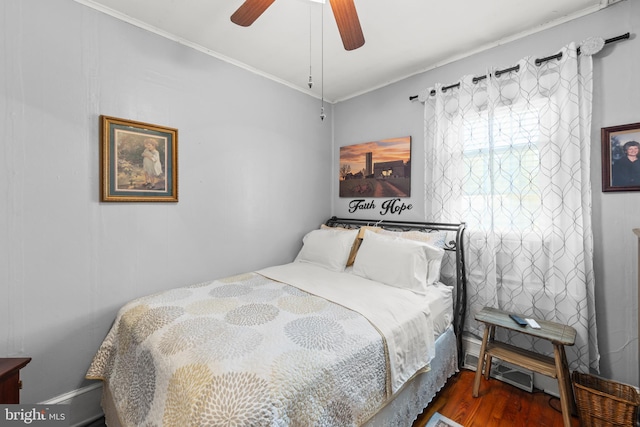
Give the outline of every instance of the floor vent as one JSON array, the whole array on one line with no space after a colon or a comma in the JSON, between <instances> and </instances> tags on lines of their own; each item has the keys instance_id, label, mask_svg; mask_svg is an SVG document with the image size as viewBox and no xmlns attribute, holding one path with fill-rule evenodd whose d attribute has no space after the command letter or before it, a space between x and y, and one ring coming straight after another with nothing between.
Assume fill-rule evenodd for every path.
<instances>
[{"instance_id":1,"label":"floor vent","mask_svg":"<svg viewBox=\"0 0 640 427\"><path fill-rule=\"evenodd\" d=\"M495 358L492 359L491 373L491 377L512 385L526 391L531 392L533 391L533 372L523 368L508 363ZM465 352L463 367L475 371L477 370L478 360L478 355Z\"/></svg>"}]
</instances>

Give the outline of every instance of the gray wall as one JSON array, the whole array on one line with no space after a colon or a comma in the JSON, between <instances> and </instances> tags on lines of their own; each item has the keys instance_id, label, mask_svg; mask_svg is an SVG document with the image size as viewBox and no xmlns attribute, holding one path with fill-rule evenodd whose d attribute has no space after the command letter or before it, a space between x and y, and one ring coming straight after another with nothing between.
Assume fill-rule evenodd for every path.
<instances>
[{"instance_id":1,"label":"gray wall","mask_svg":"<svg viewBox=\"0 0 640 427\"><path fill-rule=\"evenodd\" d=\"M439 82L455 83L462 75L482 75L489 66L504 68L514 65L523 56L544 57L556 53L560 47L572 41L579 42L591 36L609 38L631 31L632 39L607 46L594 59L594 100L592 138L592 156L593 218L595 249L596 307L601 358L601 372L604 377L637 385L639 380L637 315L638 311L637 239L631 230L640 226L640 192L601 193L601 154L600 127L640 122L640 41L637 37L640 27L640 0L627 0L595 13L417 75L370 93L336 104L334 111L333 212L339 216L348 215L348 199L339 199L337 186L339 151L341 146L385 138L412 135L412 198L402 199L405 204L412 204L414 208L394 218L404 220L423 220L425 211L424 188L424 166L423 109L419 102L409 102L408 97ZM375 211L366 211L355 216L384 218ZM438 40L424 43L426 50Z\"/></svg>"},{"instance_id":2,"label":"gray wall","mask_svg":"<svg viewBox=\"0 0 640 427\"><path fill-rule=\"evenodd\" d=\"M325 122L319 120L317 99L101 13L70 0L3 0L0 4L0 240L0 357L30 356L34 359L22 372L24 383L23 402L36 403L91 384L83 379L89 363L109 329L119 307L133 297L291 261L301 246L301 236L330 215L331 109ZM179 204L99 203L99 118L101 114L177 128L179 133Z\"/></svg>"},{"instance_id":3,"label":"gray wall","mask_svg":"<svg viewBox=\"0 0 640 427\"><path fill-rule=\"evenodd\" d=\"M422 107L407 98L437 82L455 82L461 75L481 73L488 65L509 66L526 54L546 56L571 40L579 41L591 35L608 37L627 32L637 33L640 26L640 2L627 0L598 13L439 68L334 106L325 122L318 120L318 100L100 13L70 0L5 0L0 3L0 65L0 343L0 357L31 356L34 361L23 370L23 401L40 402L91 383L83 379L87 367L123 302L148 293L290 261L299 248L301 235L333 213L347 216L345 200L337 198L338 146L410 134L413 139L413 197L403 201L415 207L396 219L419 220L424 216L423 167ZM595 59L595 96L593 146L594 229L596 244L597 305L603 376L638 384L636 241L630 230L639 226L640 193L600 193L600 127L640 121L640 43L636 38L608 47ZM100 203L98 161L100 113L179 129L180 202L176 204ZM374 211L358 216L375 217Z\"/></svg>"}]
</instances>

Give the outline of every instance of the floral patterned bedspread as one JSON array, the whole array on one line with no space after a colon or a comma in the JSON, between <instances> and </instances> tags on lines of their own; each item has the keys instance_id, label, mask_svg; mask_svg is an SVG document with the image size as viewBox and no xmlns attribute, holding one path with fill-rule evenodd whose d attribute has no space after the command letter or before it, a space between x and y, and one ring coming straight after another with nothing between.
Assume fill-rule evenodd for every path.
<instances>
[{"instance_id":1,"label":"floral patterned bedspread","mask_svg":"<svg viewBox=\"0 0 640 427\"><path fill-rule=\"evenodd\" d=\"M188 287L174 289L132 301L120 310L113 326L96 354L86 378L103 380L113 397L122 426L174 426L178 427L227 426L357 426L365 422L387 399L387 360L384 341L375 327L364 317L342 306L255 273L251 273Z\"/></svg>"}]
</instances>

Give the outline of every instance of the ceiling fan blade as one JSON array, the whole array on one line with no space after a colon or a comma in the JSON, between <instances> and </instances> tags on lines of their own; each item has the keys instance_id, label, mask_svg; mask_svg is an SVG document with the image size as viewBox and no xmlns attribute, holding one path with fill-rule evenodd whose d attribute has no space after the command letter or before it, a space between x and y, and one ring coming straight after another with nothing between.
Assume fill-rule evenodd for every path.
<instances>
[{"instance_id":1,"label":"ceiling fan blade","mask_svg":"<svg viewBox=\"0 0 640 427\"><path fill-rule=\"evenodd\" d=\"M236 24L241 26L248 27L276 0L245 0L245 2L235 11L231 17L231 21Z\"/></svg>"},{"instance_id":2,"label":"ceiling fan blade","mask_svg":"<svg viewBox=\"0 0 640 427\"><path fill-rule=\"evenodd\" d=\"M354 0L330 0L330 2L333 12L344 47L347 50L353 50L362 46L365 42L362 30L354 3Z\"/></svg>"}]
</instances>

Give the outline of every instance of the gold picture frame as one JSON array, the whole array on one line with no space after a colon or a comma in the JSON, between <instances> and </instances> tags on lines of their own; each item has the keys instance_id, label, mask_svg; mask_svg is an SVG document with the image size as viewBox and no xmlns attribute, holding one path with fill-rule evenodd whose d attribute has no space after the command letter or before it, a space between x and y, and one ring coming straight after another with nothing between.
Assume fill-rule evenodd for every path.
<instances>
[{"instance_id":1,"label":"gold picture frame","mask_svg":"<svg viewBox=\"0 0 640 427\"><path fill-rule=\"evenodd\" d=\"M101 202L178 202L178 133L177 129L108 116L100 115L100 132L101 156L100 163L101 175L100 186Z\"/></svg>"}]
</instances>

